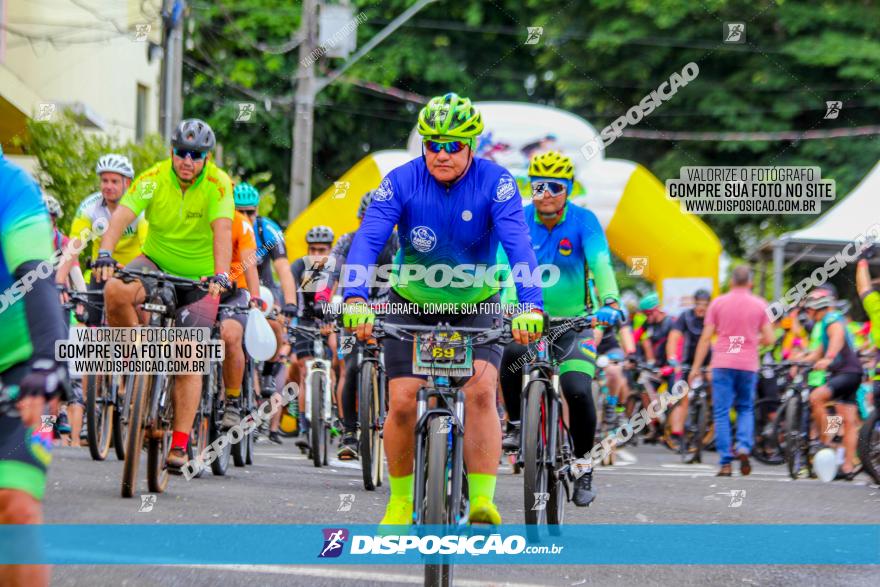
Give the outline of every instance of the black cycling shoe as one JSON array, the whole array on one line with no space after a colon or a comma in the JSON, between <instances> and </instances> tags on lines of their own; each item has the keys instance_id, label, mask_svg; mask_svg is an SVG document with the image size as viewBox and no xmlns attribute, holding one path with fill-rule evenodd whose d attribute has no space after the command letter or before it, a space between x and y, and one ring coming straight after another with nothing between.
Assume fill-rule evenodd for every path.
<instances>
[{"instance_id":1,"label":"black cycling shoe","mask_svg":"<svg viewBox=\"0 0 880 587\"><path fill-rule=\"evenodd\" d=\"M275 376L271 375L262 375L260 379L261 390L260 394L262 398L270 398L276 390L276 380Z\"/></svg>"},{"instance_id":2,"label":"black cycling shoe","mask_svg":"<svg viewBox=\"0 0 880 587\"><path fill-rule=\"evenodd\" d=\"M575 481L572 500L578 507L589 507L596 497L596 493L592 488L592 470L584 473Z\"/></svg>"},{"instance_id":3,"label":"black cycling shoe","mask_svg":"<svg viewBox=\"0 0 880 587\"><path fill-rule=\"evenodd\" d=\"M358 440L356 434L353 432L345 432L341 440L340 446L338 450L337 457L341 460L355 460L359 458L358 451Z\"/></svg>"},{"instance_id":4,"label":"black cycling shoe","mask_svg":"<svg viewBox=\"0 0 880 587\"><path fill-rule=\"evenodd\" d=\"M279 445L283 444L281 437L278 431L270 431L268 435L268 440L272 442Z\"/></svg>"},{"instance_id":5,"label":"black cycling shoe","mask_svg":"<svg viewBox=\"0 0 880 587\"><path fill-rule=\"evenodd\" d=\"M508 432L504 436L502 440L502 447L504 451L514 452L518 450L520 445L520 424L510 424Z\"/></svg>"}]
</instances>

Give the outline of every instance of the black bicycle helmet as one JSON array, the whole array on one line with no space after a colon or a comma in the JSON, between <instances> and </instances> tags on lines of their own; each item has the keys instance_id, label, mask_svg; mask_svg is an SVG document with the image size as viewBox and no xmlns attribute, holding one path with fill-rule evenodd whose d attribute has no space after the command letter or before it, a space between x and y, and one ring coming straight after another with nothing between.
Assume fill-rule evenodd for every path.
<instances>
[{"instance_id":1,"label":"black bicycle helmet","mask_svg":"<svg viewBox=\"0 0 880 587\"><path fill-rule=\"evenodd\" d=\"M184 119L177 127L172 134L171 143L174 148L204 152L212 150L216 143L214 132L207 123L199 119Z\"/></svg>"}]
</instances>

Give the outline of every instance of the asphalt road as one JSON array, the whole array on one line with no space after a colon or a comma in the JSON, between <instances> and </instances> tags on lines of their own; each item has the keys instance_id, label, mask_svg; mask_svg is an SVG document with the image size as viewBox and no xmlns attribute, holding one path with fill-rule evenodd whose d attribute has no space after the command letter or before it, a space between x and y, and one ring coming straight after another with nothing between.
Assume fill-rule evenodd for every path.
<instances>
[{"instance_id":1,"label":"asphalt road","mask_svg":"<svg viewBox=\"0 0 880 587\"><path fill-rule=\"evenodd\" d=\"M141 500L118 497L122 466L112 455L106 462L92 462L86 449L56 448L45 501L46 523L170 524L284 524L375 524L382 516L388 488L366 493L356 464L334 461L329 468L315 469L287 438L283 446L257 444L256 464L243 470L231 466L227 477L205 476L188 482L174 477L166 493L158 496L150 512L139 512ZM620 456L615 467L598 469L594 476L599 498L590 509L568 507L566 524L880 524L880 489L863 476L852 482L822 483L816 480L790 481L782 468L755 464L750 477L715 478L715 465L683 465L665 448L641 446ZM466 586L507 585L647 585L823 585L877 585L880 571L872 566L700 565L585 565L579 566L487 565L456 567L456 584ZM423 583L421 566L308 566L254 565L216 566L182 565L176 566L56 566L52 584L58 586L114 585L137 586L307 585L311 587ZM495 498L506 523L523 523L522 479L503 466ZM350 511L340 512L340 494L355 495ZM728 493L735 489L746 491L740 505L734 505ZM714 463L714 452L703 459ZM143 479L140 494L148 493Z\"/></svg>"}]
</instances>

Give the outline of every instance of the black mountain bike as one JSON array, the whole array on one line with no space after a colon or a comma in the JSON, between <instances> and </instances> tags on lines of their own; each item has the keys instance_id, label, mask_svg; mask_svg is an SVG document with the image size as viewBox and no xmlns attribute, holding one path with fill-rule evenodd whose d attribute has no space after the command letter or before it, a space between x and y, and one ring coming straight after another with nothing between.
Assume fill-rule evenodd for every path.
<instances>
[{"instance_id":1,"label":"black mountain bike","mask_svg":"<svg viewBox=\"0 0 880 587\"><path fill-rule=\"evenodd\" d=\"M357 369L357 404L359 435L359 455L365 489L371 491L382 484L383 472L383 444L382 431L386 415L386 394L387 386L384 365L384 357L381 345L375 340L365 342L358 341L356 345Z\"/></svg>"},{"instance_id":2,"label":"black mountain bike","mask_svg":"<svg viewBox=\"0 0 880 587\"><path fill-rule=\"evenodd\" d=\"M199 408L196 413L191 436L187 451L189 459L198 458L209 444L212 444L226 433L222 426L226 405L226 396L221 361L211 361L208 372L202 376L202 389ZM232 449L231 444L227 443L215 454L210 464L211 473L216 476L225 476L227 472ZM217 340L221 339L221 327L220 308L229 308L234 306L219 305L218 310L218 316L211 329L211 340ZM194 477L200 477L203 471L203 467L198 467Z\"/></svg>"},{"instance_id":3,"label":"black mountain bike","mask_svg":"<svg viewBox=\"0 0 880 587\"><path fill-rule=\"evenodd\" d=\"M785 462L785 455L784 448L787 436L787 427L786 408L788 404L785 397L765 397L755 401L754 412L754 438L752 454L758 461L770 465L780 465ZM775 378L779 389L785 389L792 385L788 373L793 364L787 361L777 363L761 365L761 376L766 379Z\"/></svg>"},{"instance_id":4,"label":"black mountain bike","mask_svg":"<svg viewBox=\"0 0 880 587\"><path fill-rule=\"evenodd\" d=\"M522 390L521 401L521 412L524 416L522 420L520 450L517 460L523 469L525 519L531 538L537 539L537 525L548 524L551 533L559 534L559 526L563 523L565 503L570 499L570 486L575 481L571 470L572 454L572 442L568 428L563 418L563 400L559 380L559 370L553 342L568 331L583 331L591 327L592 316L575 318L556 318L550 320L550 327L545 337L535 344L535 353L532 360L524 366L523 371L527 382Z\"/></svg>"},{"instance_id":5,"label":"black mountain bike","mask_svg":"<svg viewBox=\"0 0 880 587\"><path fill-rule=\"evenodd\" d=\"M133 497L137 486L137 473L144 444L147 448L147 478L149 490L155 493L163 493L167 487L169 476L166 461L171 447L173 408L171 393L173 386L173 377L166 373L136 374L129 376L131 387L126 395L130 403L130 408L121 492L123 497ZM137 280L141 282L146 293L145 302L139 307L149 315L148 325L155 327L173 327L177 306L176 287L187 287L195 289L207 289L206 284L154 271L126 269L117 269L115 276L128 283Z\"/></svg>"},{"instance_id":6,"label":"black mountain bike","mask_svg":"<svg viewBox=\"0 0 880 587\"><path fill-rule=\"evenodd\" d=\"M811 389L806 382L806 374L810 367L811 363L793 362L789 365L796 367L797 371L783 395L782 401L784 406L786 433L784 448L784 454L789 474L792 479L797 479L802 476L812 476L812 470L809 452L811 419L811 411L809 396Z\"/></svg>"},{"instance_id":7,"label":"black mountain bike","mask_svg":"<svg viewBox=\"0 0 880 587\"><path fill-rule=\"evenodd\" d=\"M377 318L372 335L378 340L389 337L414 344L413 373L429 375L428 383L417 391L417 419L415 433L414 485L414 525L440 525L450 527L452 533L468 522L469 505L463 449L465 410L464 383L473 373L473 347L498 342L503 344L510 341L509 326L503 324L493 329L458 327L442 324L435 326L403 326L388 324ZM439 564L425 564L425 586L452 586L453 565L444 557Z\"/></svg>"},{"instance_id":8,"label":"black mountain bike","mask_svg":"<svg viewBox=\"0 0 880 587\"><path fill-rule=\"evenodd\" d=\"M705 379L706 369L702 369L702 376L699 382L688 390L688 405L679 450L682 460L689 463L701 463L701 454L707 440L707 431L710 427L712 420L711 406L709 392L709 387ZM690 370L689 366L682 370L682 380L687 381Z\"/></svg>"},{"instance_id":9,"label":"black mountain bike","mask_svg":"<svg viewBox=\"0 0 880 587\"><path fill-rule=\"evenodd\" d=\"M240 394L240 403L239 407L242 418L253 413L256 408L256 403L254 378L256 373L254 360L245 349L244 354L245 362ZM240 468L253 463L254 431L241 438L240 442L230 444L230 452L235 466ZM221 319L225 319L225 315L236 314L247 314L250 310L250 305L240 305L242 306L220 304L218 309ZM221 379L222 377L222 363L221 365Z\"/></svg>"}]
</instances>

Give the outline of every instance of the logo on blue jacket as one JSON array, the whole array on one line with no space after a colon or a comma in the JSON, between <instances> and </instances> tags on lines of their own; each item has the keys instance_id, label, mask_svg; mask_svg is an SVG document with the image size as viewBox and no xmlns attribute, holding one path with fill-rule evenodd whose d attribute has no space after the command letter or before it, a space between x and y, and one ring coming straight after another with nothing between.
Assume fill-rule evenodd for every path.
<instances>
[{"instance_id":1,"label":"logo on blue jacket","mask_svg":"<svg viewBox=\"0 0 880 587\"><path fill-rule=\"evenodd\" d=\"M410 239L413 246L418 252L425 253L429 252L435 248L437 242L437 238L433 230L425 226L417 226L412 229L410 235Z\"/></svg>"}]
</instances>

